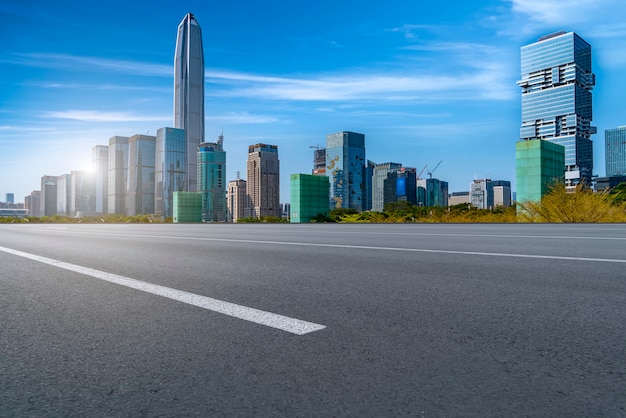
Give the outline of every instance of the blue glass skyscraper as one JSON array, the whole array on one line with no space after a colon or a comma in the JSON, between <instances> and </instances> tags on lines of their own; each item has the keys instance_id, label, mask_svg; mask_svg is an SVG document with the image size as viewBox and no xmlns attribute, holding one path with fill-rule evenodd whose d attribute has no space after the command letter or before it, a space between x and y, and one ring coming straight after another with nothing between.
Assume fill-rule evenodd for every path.
<instances>
[{"instance_id":1,"label":"blue glass skyscraper","mask_svg":"<svg viewBox=\"0 0 626 418\"><path fill-rule=\"evenodd\" d=\"M184 130L175 128L165 127L157 130L156 143L155 190L155 215L165 218L173 217L173 193L177 191L185 191L187 178L186 171L187 164L186 141Z\"/></svg>"},{"instance_id":2,"label":"blue glass skyscraper","mask_svg":"<svg viewBox=\"0 0 626 418\"><path fill-rule=\"evenodd\" d=\"M605 132L605 160L606 176L608 177L621 176L626 176L626 126L622 126L614 129L607 129Z\"/></svg>"},{"instance_id":3,"label":"blue glass skyscraper","mask_svg":"<svg viewBox=\"0 0 626 418\"><path fill-rule=\"evenodd\" d=\"M343 131L326 136L326 173L330 181L330 209L341 208L352 208L359 212L363 211L367 201L366 180L365 138L364 134Z\"/></svg>"},{"instance_id":4,"label":"blue glass skyscraper","mask_svg":"<svg viewBox=\"0 0 626 418\"><path fill-rule=\"evenodd\" d=\"M522 89L522 121L520 133L520 140L546 140L565 147L565 178L568 185L572 186L583 180L590 184L593 167L593 153L591 135L596 133L596 128L591 126L592 116L592 89L595 84L595 77L591 70L591 46L575 33L559 32L540 38L537 42L521 47L521 80L517 83Z\"/></svg>"},{"instance_id":5,"label":"blue glass skyscraper","mask_svg":"<svg viewBox=\"0 0 626 418\"><path fill-rule=\"evenodd\" d=\"M223 222L227 220L226 189L226 153L223 149L223 136L220 136L217 142L208 142L200 144L197 152L198 174L198 190L202 196L202 222Z\"/></svg>"},{"instance_id":6,"label":"blue glass skyscraper","mask_svg":"<svg viewBox=\"0 0 626 418\"><path fill-rule=\"evenodd\" d=\"M204 62L201 29L193 14L189 13L184 18L179 25L177 37L174 64L174 127L185 130L186 140L187 165L186 170L188 178L186 191L197 191L197 161L194 157L199 144L204 141Z\"/></svg>"}]
</instances>

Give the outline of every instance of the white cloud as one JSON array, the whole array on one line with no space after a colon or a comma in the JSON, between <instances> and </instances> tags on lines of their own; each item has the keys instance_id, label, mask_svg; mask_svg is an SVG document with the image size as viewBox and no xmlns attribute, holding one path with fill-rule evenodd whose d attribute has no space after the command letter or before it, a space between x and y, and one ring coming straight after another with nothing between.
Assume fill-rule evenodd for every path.
<instances>
[{"instance_id":1,"label":"white cloud","mask_svg":"<svg viewBox=\"0 0 626 418\"><path fill-rule=\"evenodd\" d=\"M88 122L131 122L154 121L162 121L171 119L171 116L155 116L137 115L132 113L116 112L87 111L83 110L67 110L65 111L52 111L44 112L42 116L45 118L56 119L64 119Z\"/></svg>"},{"instance_id":2,"label":"white cloud","mask_svg":"<svg viewBox=\"0 0 626 418\"><path fill-rule=\"evenodd\" d=\"M279 119L273 116L261 115L252 115L246 112L241 112L237 113L231 113L223 115L217 115L205 117L205 120L215 122L221 122L231 124L235 124L239 125L244 124L261 124L274 123L279 122Z\"/></svg>"}]
</instances>

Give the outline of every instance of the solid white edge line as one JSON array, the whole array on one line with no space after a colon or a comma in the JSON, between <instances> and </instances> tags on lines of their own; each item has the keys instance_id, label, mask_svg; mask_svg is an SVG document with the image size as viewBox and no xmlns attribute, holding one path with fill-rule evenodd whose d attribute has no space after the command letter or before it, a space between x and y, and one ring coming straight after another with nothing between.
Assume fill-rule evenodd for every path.
<instances>
[{"instance_id":1,"label":"solid white edge line","mask_svg":"<svg viewBox=\"0 0 626 418\"><path fill-rule=\"evenodd\" d=\"M40 256L0 246L0 251L46 264L59 268L75 272L109 282L167 298L233 317L284 331L298 335L302 335L327 328L322 325L241 305L167 287L146 282L77 265Z\"/></svg>"}]
</instances>

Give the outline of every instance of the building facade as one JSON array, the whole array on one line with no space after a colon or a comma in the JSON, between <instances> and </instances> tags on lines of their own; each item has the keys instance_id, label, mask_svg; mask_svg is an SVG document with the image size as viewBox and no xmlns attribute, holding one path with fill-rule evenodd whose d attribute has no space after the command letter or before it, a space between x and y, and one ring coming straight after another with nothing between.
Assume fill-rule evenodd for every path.
<instances>
[{"instance_id":1,"label":"building facade","mask_svg":"<svg viewBox=\"0 0 626 418\"><path fill-rule=\"evenodd\" d=\"M258 218L266 216L272 216L281 217L282 211L280 203L280 167L278 155L278 147L275 145L260 144L250 145L248 149L247 172L247 181L246 185L249 198L249 206L247 210L247 217L251 217Z\"/></svg>"},{"instance_id":2,"label":"building facade","mask_svg":"<svg viewBox=\"0 0 626 418\"><path fill-rule=\"evenodd\" d=\"M329 189L329 181L328 177L324 176L301 174L292 174L290 177L290 202L289 215L291 223L307 223L317 216L320 215L327 217L330 211L328 203Z\"/></svg>"},{"instance_id":3,"label":"building facade","mask_svg":"<svg viewBox=\"0 0 626 418\"><path fill-rule=\"evenodd\" d=\"M142 135L137 134L129 138L129 152L128 175L128 181L126 197L126 215L131 216L142 214L153 214L155 211L155 170L156 136Z\"/></svg>"},{"instance_id":4,"label":"building facade","mask_svg":"<svg viewBox=\"0 0 626 418\"><path fill-rule=\"evenodd\" d=\"M622 176L626 175L626 126L622 126L614 129L609 129L605 131L605 165L606 177Z\"/></svg>"},{"instance_id":5,"label":"building facade","mask_svg":"<svg viewBox=\"0 0 626 418\"><path fill-rule=\"evenodd\" d=\"M31 194L25 197L25 207L28 211L29 216L36 217L41 217L41 191L32 191Z\"/></svg>"},{"instance_id":6,"label":"building facade","mask_svg":"<svg viewBox=\"0 0 626 418\"><path fill-rule=\"evenodd\" d=\"M61 216L71 216L71 174L64 174L57 177L57 214Z\"/></svg>"},{"instance_id":7,"label":"building facade","mask_svg":"<svg viewBox=\"0 0 626 418\"><path fill-rule=\"evenodd\" d=\"M329 205L331 209L338 208L350 208L360 212L364 210L368 199L368 193L366 189L365 135L353 132L343 131L326 136L326 173L330 181L330 194Z\"/></svg>"},{"instance_id":8,"label":"building facade","mask_svg":"<svg viewBox=\"0 0 626 418\"><path fill-rule=\"evenodd\" d=\"M40 211L40 216L53 216L57 214L57 176L50 176L44 175L41 179Z\"/></svg>"},{"instance_id":9,"label":"building facade","mask_svg":"<svg viewBox=\"0 0 626 418\"><path fill-rule=\"evenodd\" d=\"M108 153L108 146L102 145L97 145L92 148L92 165L95 172L95 180L96 196L95 209L96 213L103 214L108 213L108 179L109 175L108 164L109 160Z\"/></svg>"},{"instance_id":10,"label":"building facade","mask_svg":"<svg viewBox=\"0 0 626 418\"><path fill-rule=\"evenodd\" d=\"M156 141L155 168L155 214L160 217L165 218L169 218L173 216L173 193L176 191L185 191L187 177L186 172L187 166L186 139L184 130L175 128L164 127L157 130Z\"/></svg>"},{"instance_id":11,"label":"building facade","mask_svg":"<svg viewBox=\"0 0 626 418\"><path fill-rule=\"evenodd\" d=\"M372 180L372 202L371 211L382 212L385 204L395 200L396 194L396 183L397 175L396 170L402 167L399 163L388 162L374 165Z\"/></svg>"},{"instance_id":12,"label":"building facade","mask_svg":"<svg viewBox=\"0 0 626 418\"><path fill-rule=\"evenodd\" d=\"M557 182L564 182L565 148L561 145L549 141L537 140L530 141L520 141L516 143L516 174L517 190L516 199L518 202L533 201L540 201L544 194L548 192L551 186Z\"/></svg>"},{"instance_id":13,"label":"building facade","mask_svg":"<svg viewBox=\"0 0 626 418\"><path fill-rule=\"evenodd\" d=\"M524 141L533 140L546 140L565 147L565 177L567 186L572 187L582 181L591 184L593 165L593 151L591 135L596 133L596 128L591 126L592 116L592 89L595 84L595 78L591 66L591 46L575 33L560 32L540 38L537 42L521 47L521 80L517 82L522 89L522 121L519 138Z\"/></svg>"},{"instance_id":14,"label":"building facade","mask_svg":"<svg viewBox=\"0 0 626 418\"><path fill-rule=\"evenodd\" d=\"M326 152L325 148L315 147L313 165L312 175L326 175Z\"/></svg>"},{"instance_id":15,"label":"building facade","mask_svg":"<svg viewBox=\"0 0 626 418\"><path fill-rule=\"evenodd\" d=\"M417 177L416 168L412 167L401 167L396 170L396 190L395 201L408 201L413 205L417 205Z\"/></svg>"},{"instance_id":16,"label":"building facade","mask_svg":"<svg viewBox=\"0 0 626 418\"><path fill-rule=\"evenodd\" d=\"M185 170L187 174L186 191L197 192L197 159L192 157L196 156L197 148L204 140L205 135L204 118L204 60L201 29L194 15L190 13L183 18L178 27L174 63L174 127L184 130L186 139L187 166Z\"/></svg>"},{"instance_id":17,"label":"building facade","mask_svg":"<svg viewBox=\"0 0 626 418\"><path fill-rule=\"evenodd\" d=\"M70 177L71 177L70 198L70 216L75 217L96 215L96 172L76 171L72 171Z\"/></svg>"},{"instance_id":18,"label":"building facade","mask_svg":"<svg viewBox=\"0 0 626 418\"><path fill-rule=\"evenodd\" d=\"M202 198L200 193L196 192L183 192L177 191L173 193L173 223L199 223L202 219Z\"/></svg>"},{"instance_id":19,"label":"building facade","mask_svg":"<svg viewBox=\"0 0 626 418\"><path fill-rule=\"evenodd\" d=\"M126 214L126 194L128 179L128 161L129 137L115 136L109 139L109 150L108 154L109 158L108 168L109 172L108 191L108 213L113 214Z\"/></svg>"},{"instance_id":20,"label":"building facade","mask_svg":"<svg viewBox=\"0 0 626 418\"><path fill-rule=\"evenodd\" d=\"M14 193L6 193L5 196L5 202L11 204L15 203L14 202Z\"/></svg>"},{"instance_id":21,"label":"building facade","mask_svg":"<svg viewBox=\"0 0 626 418\"><path fill-rule=\"evenodd\" d=\"M230 222L236 222L241 218L246 217L246 208L250 207L247 194L246 181L238 178L238 179L230 181L228 185L227 203L228 211L228 218Z\"/></svg>"},{"instance_id":22,"label":"building facade","mask_svg":"<svg viewBox=\"0 0 626 418\"><path fill-rule=\"evenodd\" d=\"M228 220L227 204L226 199L226 153L223 148L223 137L221 134L218 141L201 143L198 147L197 153L198 181L198 191L202 196L202 222L224 222Z\"/></svg>"}]
</instances>

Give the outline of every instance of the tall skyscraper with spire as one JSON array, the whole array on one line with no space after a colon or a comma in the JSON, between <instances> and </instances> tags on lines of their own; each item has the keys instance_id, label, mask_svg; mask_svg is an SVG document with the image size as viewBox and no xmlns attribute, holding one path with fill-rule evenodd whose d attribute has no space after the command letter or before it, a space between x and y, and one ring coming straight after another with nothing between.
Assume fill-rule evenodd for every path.
<instances>
[{"instance_id":1,"label":"tall skyscraper with spire","mask_svg":"<svg viewBox=\"0 0 626 418\"><path fill-rule=\"evenodd\" d=\"M193 192L197 191L197 161L195 157L198 145L204 141L204 61L201 29L194 15L190 13L183 18L178 27L174 64L174 127L185 130L186 143L187 165L186 170L188 180L186 190Z\"/></svg>"}]
</instances>

